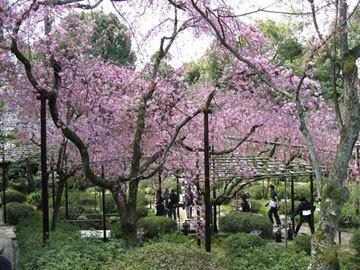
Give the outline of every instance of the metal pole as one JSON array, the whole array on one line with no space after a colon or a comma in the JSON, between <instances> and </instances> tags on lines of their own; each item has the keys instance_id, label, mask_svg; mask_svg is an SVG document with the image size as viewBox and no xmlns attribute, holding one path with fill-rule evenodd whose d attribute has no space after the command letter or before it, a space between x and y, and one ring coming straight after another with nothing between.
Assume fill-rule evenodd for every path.
<instances>
[{"instance_id":1,"label":"metal pole","mask_svg":"<svg viewBox=\"0 0 360 270\"><path fill-rule=\"evenodd\" d=\"M7 221L6 204L6 176L5 153L5 144L4 141L2 146L3 150L3 154L2 161L3 165L2 169L3 173L3 187L2 185L3 192L3 196L2 203L4 207L4 223L8 222Z\"/></svg>"},{"instance_id":2,"label":"metal pole","mask_svg":"<svg viewBox=\"0 0 360 270\"><path fill-rule=\"evenodd\" d=\"M102 189L102 203L103 219L103 241L105 242L107 241L106 234L106 221L105 217L106 219L105 210L105 189ZM102 165L102 179L104 179L104 168Z\"/></svg>"},{"instance_id":3,"label":"metal pole","mask_svg":"<svg viewBox=\"0 0 360 270\"><path fill-rule=\"evenodd\" d=\"M339 244L343 243L341 241L341 231L338 231Z\"/></svg>"},{"instance_id":4,"label":"metal pole","mask_svg":"<svg viewBox=\"0 0 360 270\"><path fill-rule=\"evenodd\" d=\"M200 190L199 179L199 175L197 175L197 182L196 184L198 196L200 197ZM198 215L197 221L199 225L200 219L200 212L198 208L197 211L197 217ZM197 241L197 242L199 249L201 246L201 240L198 236Z\"/></svg>"},{"instance_id":5,"label":"metal pole","mask_svg":"<svg viewBox=\"0 0 360 270\"><path fill-rule=\"evenodd\" d=\"M294 196L294 178L292 174L291 175L291 210L292 218L291 216L292 228L293 232L295 232L295 224L294 215L295 211Z\"/></svg>"},{"instance_id":6,"label":"metal pole","mask_svg":"<svg viewBox=\"0 0 360 270\"><path fill-rule=\"evenodd\" d=\"M311 174L310 177L310 192L311 196L310 200L311 206L311 214L312 212L311 218L311 222L315 232L314 221L314 197L313 190L314 192L313 179L313 174Z\"/></svg>"},{"instance_id":7,"label":"metal pole","mask_svg":"<svg viewBox=\"0 0 360 270\"><path fill-rule=\"evenodd\" d=\"M65 210L66 220L69 220L68 207L68 179L66 179L65 184Z\"/></svg>"},{"instance_id":8,"label":"metal pole","mask_svg":"<svg viewBox=\"0 0 360 270\"><path fill-rule=\"evenodd\" d=\"M203 115L204 113L204 168L205 192L204 196L205 206L205 250L208 252L212 251L211 250L211 233L210 229L211 215L210 191L210 168L209 159L210 155L209 146L209 138L208 115L208 110L204 110Z\"/></svg>"},{"instance_id":9,"label":"metal pole","mask_svg":"<svg viewBox=\"0 0 360 270\"><path fill-rule=\"evenodd\" d=\"M41 116L41 170L42 178L41 176L42 182L42 209L43 215L42 213L43 221L43 243L45 244L49 238L49 222L48 191L48 185L47 162L47 156L46 133L46 97L43 95L40 96L41 102L41 108L40 112Z\"/></svg>"}]
</instances>

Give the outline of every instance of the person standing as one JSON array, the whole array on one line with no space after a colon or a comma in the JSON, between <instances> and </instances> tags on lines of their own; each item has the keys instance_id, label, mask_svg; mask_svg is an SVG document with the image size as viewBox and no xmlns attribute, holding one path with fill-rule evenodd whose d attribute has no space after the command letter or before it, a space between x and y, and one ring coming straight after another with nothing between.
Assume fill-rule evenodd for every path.
<instances>
[{"instance_id":1,"label":"person standing","mask_svg":"<svg viewBox=\"0 0 360 270\"><path fill-rule=\"evenodd\" d=\"M164 215L164 199L163 199L159 190L156 190L155 195L155 202L156 212L156 216L160 216Z\"/></svg>"},{"instance_id":2,"label":"person standing","mask_svg":"<svg viewBox=\"0 0 360 270\"><path fill-rule=\"evenodd\" d=\"M163 215L165 216L169 216L170 212L170 197L169 190L167 187L164 191L163 200L164 207L164 211Z\"/></svg>"},{"instance_id":3,"label":"person standing","mask_svg":"<svg viewBox=\"0 0 360 270\"><path fill-rule=\"evenodd\" d=\"M279 202L277 194L274 189L275 188L273 184L269 185L269 190L271 193L270 197L270 201L266 204L266 206L270 205L270 208L267 214L272 224L274 224L273 216L273 214L276 220L276 225L277 227L281 226L281 222L278 214Z\"/></svg>"},{"instance_id":4,"label":"person standing","mask_svg":"<svg viewBox=\"0 0 360 270\"><path fill-rule=\"evenodd\" d=\"M178 196L175 192L174 189L170 189L169 200L169 204L168 206L169 210L168 217L171 218L173 217L175 221L176 219L176 210L179 200L178 201Z\"/></svg>"},{"instance_id":5,"label":"person standing","mask_svg":"<svg viewBox=\"0 0 360 270\"><path fill-rule=\"evenodd\" d=\"M304 221L307 221L309 225L311 233L312 235L314 232L313 219L313 215L311 210L312 206L310 202L307 201L305 197L302 197L299 199L300 203L297 208L293 216L293 218L297 215L299 214L300 216L300 220L295 230L295 237L299 231L301 226Z\"/></svg>"},{"instance_id":6,"label":"person standing","mask_svg":"<svg viewBox=\"0 0 360 270\"><path fill-rule=\"evenodd\" d=\"M251 211L250 206L247 200L248 197L247 194L243 194L241 197L242 199L241 206L240 204L242 212L249 212Z\"/></svg>"},{"instance_id":7,"label":"person standing","mask_svg":"<svg viewBox=\"0 0 360 270\"><path fill-rule=\"evenodd\" d=\"M186 214L187 218L192 218L192 212L193 198L193 194L191 190L188 190L187 194L185 195L184 202L186 210Z\"/></svg>"}]
</instances>

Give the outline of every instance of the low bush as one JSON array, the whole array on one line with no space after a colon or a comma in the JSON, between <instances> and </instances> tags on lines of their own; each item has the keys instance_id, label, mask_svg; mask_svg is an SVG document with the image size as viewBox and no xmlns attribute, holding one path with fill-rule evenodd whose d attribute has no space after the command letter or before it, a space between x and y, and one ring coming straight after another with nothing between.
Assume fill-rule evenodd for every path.
<instances>
[{"instance_id":1,"label":"low bush","mask_svg":"<svg viewBox=\"0 0 360 270\"><path fill-rule=\"evenodd\" d=\"M249 233L254 230L258 230L262 231L261 236L267 238L271 238L273 234L273 226L268 219L261 215L250 213L238 212L234 212L220 218L219 222L220 230L231 233L236 233L240 232Z\"/></svg>"},{"instance_id":2,"label":"low bush","mask_svg":"<svg viewBox=\"0 0 360 270\"><path fill-rule=\"evenodd\" d=\"M50 240L47 246L44 247L42 243L42 235L41 216L37 215L31 218L28 218L21 222L15 228L18 243L21 250L21 254L17 268L22 269L57 270L71 269L72 270L81 270L86 269L91 270L102 269L103 266L115 260L120 259L125 255L128 250L123 240L113 239L103 244L102 240L82 238L76 227L64 221L59 221L55 232L50 232Z\"/></svg>"},{"instance_id":3,"label":"low bush","mask_svg":"<svg viewBox=\"0 0 360 270\"><path fill-rule=\"evenodd\" d=\"M300 197L305 197L308 201L310 198L310 187L309 189L308 185L295 185L294 190L294 198L296 201L299 200ZM275 187L275 190L280 200L285 198L285 189L284 185L279 185ZM286 192L287 197L290 198L291 194L290 184L288 184Z\"/></svg>"},{"instance_id":4,"label":"low bush","mask_svg":"<svg viewBox=\"0 0 360 270\"><path fill-rule=\"evenodd\" d=\"M148 208L144 206L139 206L138 204L136 211L137 217L138 219L142 218L147 217L149 213Z\"/></svg>"},{"instance_id":5,"label":"low bush","mask_svg":"<svg viewBox=\"0 0 360 270\"><path fill-rule=\"evenodd\" d=\"M121 230L121 225L120 221L117 221L111 224L110 225L111 237L114 238L119 239L123 238L122 229Z\"/></svg>"},{"instance_id":6,"label":"low bush","mask_svg":"<svg viewBox=\"0 0 360 270\"><path fill-rule=\"evenodd\" d=\"M229 256L226 256L222 262L221 266L226 269L235 270L270 270L268 269L285 270L289 269L298 270L306 270L309 263L310 257L304 252L296 253L294 249L281 247L267 246L262 247L257 247L250 249L241 251Z\"/></svg>"},{"instance_id":7,"label":"low bush","mask_svg":"<svg viewBox=\"0 0 360 270\"><path fill-rule=\"evenodd\" d=\"M250 200L251 210L253 212L259 212L262 206L261 202L254 200Z\"/></svg>"},{"instance_id":8,"label":"low bush","mask_svg":"<svg viewBox=\"0 0 360 270\"><path fill-rule=\"evenodd\" d=\"M360 216L357 212L353 202L349 200L350 201L346 202L342 208L340 215L339 222L340 225L346 227L356 227L360 225Z\"/></svg>"},{"instance_id":9,"label":"low bush","mask_svg":"<svg viewBox=\"0 0 360 270\"><path fill-rule=\"evenodd\" d=\"M19 202L11 202L6 205L7 209L7 219L9 223L9 224L14 225L18 224L20 220L21 220L27 217L32 216L35 214L35 210L34 209L31 205L18 203Z\"/></svg>"},{"instance_id":10,"label":"low bush","mask_svg":"<svg viewBox=\"0 0 360 270\"><path fill-rule=\"evenodd\" d=\"M295 238L294 243L294 248L296 252L300 252L303 251L307 253L309 256L311 253L311 236L305 235L299 235Z\"/></svg>"},{"instance_id":11,"label":"low bush","mask_svg":"<svg viewBox=\"0 0 360 270\"><path fill-rule=\"evenodd\" d=\"M350 247L356 250L357 253L360 254L360 229L358 229L356 233L352 235L351 239L350 240Z\"/></svg>"},{"instance_id":12,"label":"low bush","mask_svg":"<svg viewBox=\"0 0 360 270\"><path fill-rule=\"evenodd\" d=\"M138 222L138 228L142 230L147 237L151 238L157 236L161 235L159 234L170 233L175 232L177 229L177 225L176 221L167 217L159 216L148 216L150 217L145 217L140 219Z\"/></svg>"},{"instance_id":13,"label":"low bush","mask_svg":"<svg viewBox=\"0 0 360 270\"><path fill-rule=\"evenodd\" d=\"M6 193L6 201L7 203L14 202L22 203L26 202L27 199L25 194L16 190L8 190L4 193Z\"/></svg>"},{"instance_id":14,"label":"low bush","mask_svg":"<svg viewBox=\"0 0 360 270\"><path fill-rule=\"evenodd\" d=\"M248 249L254 247L259 247L264 245L265 241L260 237L256 235L244 233L236 233L226 238L224 242L224 246L226 250L229 255L234 254L240 249Z\"/></svg>"},{"instance_id":15,"label":"low bush","mask_svg":"<svg viewBox=\"0 0 360 270\"><path fill-rule=\"evenodd\" d=\"M264 188L262 187L264 186L257 184L253 185L252 185L250 189L250 194L251 198L253 198L257 200L264 199L268 199L270 193L267 191L266 184Z\"/></svg>"},{"instance_id":16,"label":"low bush","mask_svg":"<svg viewBox=\"0 0 360 270\"><path fill-rule=\"evenodd\" d=\"M280 209L278 211L279 214L285 214L286 211L287 215L292 215L291 210L291 201L289 200L287 200L287 204L285 208L285 202L283 201L279 202ZM294 204L294 208L296 211L297 206L301 203L299 201L295 201Z\"/></svg>"},{"instance_id":17,"label":"low bush","mask_svg":"<svg viewBox=\"0 0 360 270\"><path fill-rule=\"evenodd\" d=\"M136 270L140 269L175 270L186 270L190 269L195 270L212 270L219 269L215 260L207 253L196 247L182 244L165 242L161 242L157 243L152 243L128 253L123 260L119 260L104 268L107 270Z\"/></svg>"}]
</instances>

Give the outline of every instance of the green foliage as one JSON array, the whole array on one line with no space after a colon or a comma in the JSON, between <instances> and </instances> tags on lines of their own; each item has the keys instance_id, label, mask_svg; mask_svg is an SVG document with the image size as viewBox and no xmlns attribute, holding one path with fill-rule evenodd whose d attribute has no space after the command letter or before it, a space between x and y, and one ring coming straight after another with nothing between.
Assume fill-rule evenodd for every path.
<instances>
[{"instance_id":1,"label":"green foliage","mask_svg":"<svg viewBox=\"0 0 360 270\"><path fill-rule=\"evenodd\" d=\"M352 236L350 240L350 244L351 248L355 249L358 254L360 255L360 229L358 229L356 233Z\"/></svg>"},{"instance_id":2,"label":"green foliage","mask_svg":"<svg viewBox=\"0 0 360 270\"><path fill-rule=\"evenodd\" d=\"M136 210L136 214L138 219L143 218L148 216L149 214L148 208L144 206L138 205Z\"/></svg>"},{"instance_id":3,"label":"green foliage","mask_svg":"<svg viewBox=\"0 0 360 270\"><path fill-rule=\"evenodd\" d=\"M87 21L94 20L95 29L93 34L91 37L91 44L93 47L90 53L91 53L95 56L98 56L105 60L114 62L120 66L133 63L135 59L134 55L131 51L131 42L130 38L126 35L127 29L125 26L121 24L117 17L113 14L106 14L102 12L93 12L89 13L83 13L82 16L85 22Z\"/></svg>"},{"instance_id":4,"label":"green foliage","mask_svg":"<svg viewBox=\"0 0 360 270\"><path fill-rule=\"evenodd\" d=\"M31 205L25 204L21 204L17 202L11 202L6 205L7 209L7 218L8 222L12 225L16 225L17 224L23 219L27 217L32 216L35 214L35 210L34 209Z\"/></svg>"},{"instance_id":5,"label":"green foliage","mask_svg":"<svg viewBox=\"0 0 360 270\"><path fill-rule=\"evenodd\" d=\"M224 246L228 254L230 255L235 253L238 252L238 249L249 249L255 247L259 247L264 246L265 242L261 237L256 235L243 233L236 233L226 238L224 242Z\"/></svg>"},{"instance_id":6,"label":"green foliage","mask_svg":"<svg viewBox=\"0 0 360 270\"><path fill-rule=\"evenodd\" d=\"M287 205L285 208L285 202L283 201L279 202L280 209L278 211L279 214L285 214L286 211L287 215L292 215L291 210L291 201L289 198L287 201ZM294 201L294 208L296 211L297 206L301 203L298 201Z\"/></svg>"},{"instance_id":7,"label":"green foliage","mask_svg":"<svg viewBox=\"0 0 360 270\"><path fill-rule=\"evenodd\" d=\"M224 258L222 265L225 269L232 270L244 270L242 269L251 270L286 270L290 269L297 270L306 270L309 263L310 257L304 252L296 253L294 249L289 248L277 247L272 246L270 247L266 246L264 247L257 247L247 250L238 249L238 252Z\"/></svg>"},{"instance_id":8,"label":"green foliage","mask_svg":"<svg viewBox=\"0 0 360 270\"><path fill-rule=\"evenodd\" d=\"M182 244L165 242L158 243L152 243L128 253L123 259L115 262L104 269L109 270L150 270L154 269L161 270L186 270L190 269L195 270L207 270L218 269L216 262L209 254L196 247Z\"/></svg>"},{"instance_id":9,"label":"green foliage","mask_svg":"<svg viewBox=\"0 0 360 270\"><path fill-rule=\"evenodd\" d=\"M177 229L177 225L176 221L167 217L159 216L148 216L150 217L145 217L140 219L138 222L138 228L139 228L143 231L146 236L151 238L157 236L161 234L175 232Z\"/></svg>"},{"instance_id":10,"label":"green foliage","mask_svg":"<svg viewBox=\"0 0 360 270\"><path fill-rule=\"evenodd\" d=\"M262 206L261 202L254 200L250 200L251 210L253 212L257 212L255 213L259 212Z\"/></svg>"},{"instance_id":11,"label":"green foliage","mask_svg":"<svg viewBox=\"0 0 360 270\"><path fill-rule=\"evenodd\" d=\"M225 232L236 233L240 232L249 233L254 230L258 230L262 231L261 236L267 238L271 238L273 234L273 226L267 218L265 218L261 215L250 213L238 212L234 212L220 218L219 222L220 230Z\"/></svg>"},{"instance_id":12,"label":"green foliage","mask_svg":"<svg viewBox=\"0 0 360 270\"><path fill-rule=\"evenodd\" d=\"M303 251L307 253L309 256L311 253L311 236L305 235L299 235L295 238L294 243L294 248L296 252L300 252Z\"/></svg>"},{"instance_id":13,"label":"green foliage","mask_svg":"<svg viewBox=\"0 0 360 270\"><path fill-rule=\"evenodd\" d=\"M25 194L20 192L16 190L8 190L4 193L6 193L6 201L7 203L11 202L15 202L22 203L26 202L27 199Z\"/></svg>"},{"instance_id":14,"label":"green foliage","mask_svg":"<svg viewBox=\"0 0 360 270\"><path fill-rule=\"evenodd\" d=\"M271 194L267 191L267 187L265 184L264 186L259 184L254 184L256 185L252 185L250 189L250 194L251 198L253 198L257 200L264 199L269 199L269 194Z\"/></svg>"},{"instance_id":15,"label":"green foliage","mask_svg":"<svg viewBox=\"0 0 360 270\"><path fill-rule=\"evenodd\" d=\"M349 200L345 203L341 211L339 222L341 226L351 226L356 227L360 225L360 186L359 184L355 184L351 186L350 187L350 196Z\"/></svg>"},{"instance_id":16,"label":"green foliage","mask_svg":"<svg viewBox=\"0 0 360 270\"><path fill-rule=\"evenodd\" d=\"M308 201L310 198L310 188L306 185L295 185L294 190L294 198L297 202L300 197L305 197ZM291 193L290 186L289 184L287 187L286 193L285 193L285 189L284 185L277 185L275 189L276 192L279 198L280 199L284 199L286 194L287 196L289 198L291 197Z\"/></svg>"},{"instance_id":17,"label":"green foliage","mask_svg":"<svg viewBox=\"0 0 360 270\"><path fill-rule=\"evenodd\" d=\"M17 238L21 251L18 268L23 269L56 270L62 270L66 269L79 270L87 269L89 270L102 269L102 266L122 257L127 251L124 241L120 240L114 239L105 243L101 240L81 238L77 228L63 221L59 221L56 232L50 232L50 240L47 246L44 247L42 243L42 234L41 217L37 214L36 216L25 220L15 227Z\"/></svg>"}]
</instances>

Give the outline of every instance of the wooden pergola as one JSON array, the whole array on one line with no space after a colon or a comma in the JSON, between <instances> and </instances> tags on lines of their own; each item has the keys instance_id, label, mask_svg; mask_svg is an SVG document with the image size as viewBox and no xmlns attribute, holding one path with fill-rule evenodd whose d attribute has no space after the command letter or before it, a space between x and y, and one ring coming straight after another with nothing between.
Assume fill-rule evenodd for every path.
<instances>
[{"instance_id":1,"label":"wooden pergola","mask_svg":"<svg viewBox=\"0 0 360 270\"><path fill-rule=\"evenodd\" d=\"M291 198L291 210L293 214L295 210L294 185L294 180L295 176L309 176L310 180L310 195L311 193L310 201L313 206L314 200L314 194L313 179L314 171L312 165L305 163L306 162L296 160L287 165L283 162L269 157L261 157L241 156L231 153L232 154L220 155L212 155L210 160L211 164L210 168L213 179L219 182L227 183L232 182L234 185L239 182L243 182L242 187L262 179L279 178L285 178L285 188L286 186L286 179L290 178ZM216 206L214 206L214 226L216 223ZM295 229L295 223L293 218L292 221L292 228ZM321 172L325 173L328 171L323 167Z\"/></svg>"}]
</instances>

